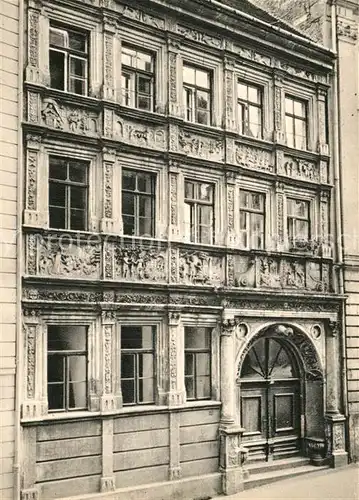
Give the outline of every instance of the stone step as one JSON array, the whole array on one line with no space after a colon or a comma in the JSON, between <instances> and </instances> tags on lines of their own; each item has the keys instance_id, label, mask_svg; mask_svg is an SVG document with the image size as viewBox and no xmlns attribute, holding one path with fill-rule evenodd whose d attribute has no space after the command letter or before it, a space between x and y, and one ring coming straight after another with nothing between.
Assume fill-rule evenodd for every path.
<instances>
[{"instance_id":1,"label":"stone step","mask_svg":"<svg viewBox=\"0 0 359 500\"><path fill-rule=\"evenodd\" d=\"M274 482L302 475L316 472L326 470L330 468L329 466L323 466L304 465L280 470L267 470L267 472L263 472L252 474L249 478L244 481L244 488L245 490L257 487Z\"/></svg>"},{"instance_id":2,"label":"stone step","mask_svg":"<svg viewBox=\"0 0 359 500\"><path fill-rule=\"evenodd\" d=\"M282 470L290 468L294 468L309 465L310 459L307 457L296 456L296 457L277 460L274 460L270 462L249 462L246 467L251 475L255 474L268 472L271 471Z\"/></svg>"}]
</instances>

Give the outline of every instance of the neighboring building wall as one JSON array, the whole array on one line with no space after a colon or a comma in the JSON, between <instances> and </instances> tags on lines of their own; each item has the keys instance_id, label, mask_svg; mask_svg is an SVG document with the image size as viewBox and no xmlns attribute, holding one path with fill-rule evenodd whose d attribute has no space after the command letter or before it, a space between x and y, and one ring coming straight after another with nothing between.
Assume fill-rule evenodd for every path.
<instances>
[{"instance_id":1,"label":"neighboring building wall","mask_svg":"<svg viewBox=\"0 0 359 500\"><path fill-rule=\"evenodd\" d=\"M18 154L18 102L19 90L18 86L19 30L19 0L2 0L0 4L0 54L1 58L0 103L0 125L1 129L0 146L0 227L1 240L0 245L0 459L0 500L13 500L15 495L13 487L14 483L14 476L13 467L15 451L14 435L15 423L15 357L16 335L16 268L17 180Z\"/></svg>"}]
</instances>

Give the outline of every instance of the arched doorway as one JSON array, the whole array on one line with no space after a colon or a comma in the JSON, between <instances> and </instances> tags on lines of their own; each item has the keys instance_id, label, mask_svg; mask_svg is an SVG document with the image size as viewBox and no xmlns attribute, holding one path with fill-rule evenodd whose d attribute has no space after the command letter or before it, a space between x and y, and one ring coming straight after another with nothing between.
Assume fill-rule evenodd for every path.
<instances>
[{"instance_id":1,"label":"arched doorway","mask_svg":"<svg viewBox=\"0 0 359 500\"><path fill-rule=\"evenodd\" d=\"M249 460L263 460L268 461L293 456L301 453L301 402L302 388L300 372L300 368L291 346L285 339L270 335L257 339L251 346L243 360L239 375L241 424L244 429L243 443L249 450Z\"/></svg>"}]
</instances>

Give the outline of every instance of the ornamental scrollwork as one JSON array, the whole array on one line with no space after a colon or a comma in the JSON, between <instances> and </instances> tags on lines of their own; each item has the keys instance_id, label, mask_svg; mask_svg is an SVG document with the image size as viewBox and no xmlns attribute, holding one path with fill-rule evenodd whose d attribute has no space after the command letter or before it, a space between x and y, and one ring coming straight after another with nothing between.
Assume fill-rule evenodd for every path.
<instances>
[{"instance_id":1,"label":"ornamental scrollwork","mask_svg":"<svg viewBox=\"0 0 359 500\"><path fill-rule=\"evenodd\" d=\"M211 161L215 161L222 162L224 159L224 144L222 139L213 139L200 136L181 130L179 134L178 141L179 148L179 152L192 156L196 156L205 159L211 159Z\"/></svg>"}]
</instances>

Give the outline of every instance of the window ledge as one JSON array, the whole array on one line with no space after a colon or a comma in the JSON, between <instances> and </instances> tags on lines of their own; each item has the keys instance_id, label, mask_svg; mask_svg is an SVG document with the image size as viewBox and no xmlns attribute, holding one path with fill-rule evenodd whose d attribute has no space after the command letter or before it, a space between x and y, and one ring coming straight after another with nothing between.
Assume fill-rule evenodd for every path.
<instances>
[{"instance_id":1,"label":"window ledge","mask_svg":"<svg viewBox=\"0 0 359 500\"><path fill-rule=\"evenodd\" d=\"M190 401L178 406L153 405L143 406L124 407L115 411L102 413L100 412L80 411L76 412L52 413L36 418L26 418L21 420L21 425L44 424L49 424L55 422L62 422L67 421L96 419L111 418L125 416L130 416L149 413L165 413L181 411L186 411L209 408L211 409L220 407L222 403L220 401L208 400L202 400L200 401Z\"/></svg>"}]
</instances>

